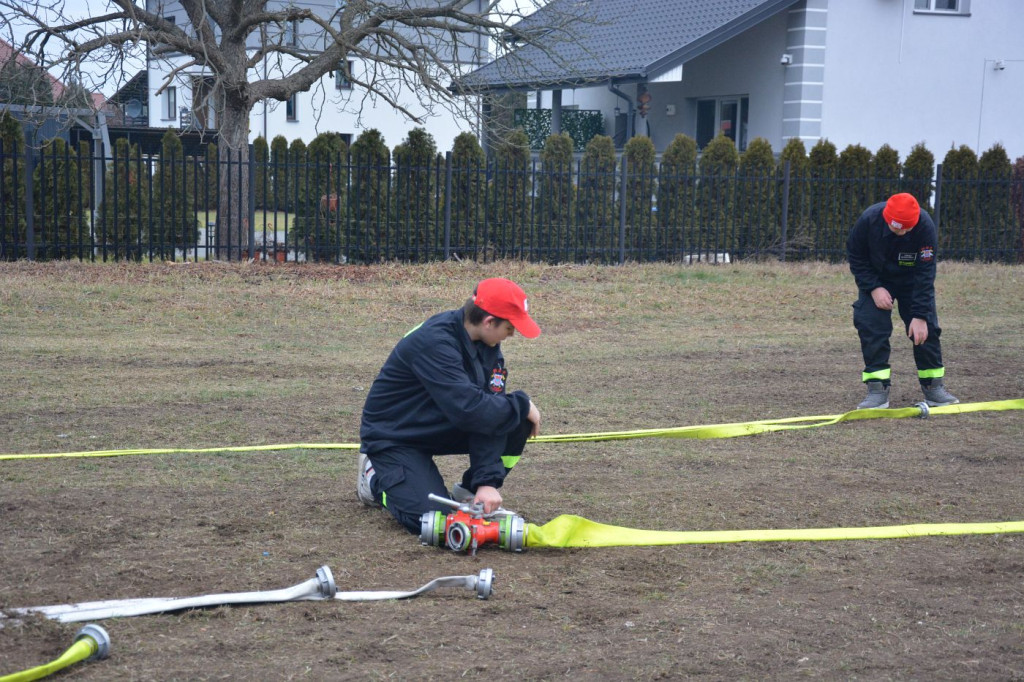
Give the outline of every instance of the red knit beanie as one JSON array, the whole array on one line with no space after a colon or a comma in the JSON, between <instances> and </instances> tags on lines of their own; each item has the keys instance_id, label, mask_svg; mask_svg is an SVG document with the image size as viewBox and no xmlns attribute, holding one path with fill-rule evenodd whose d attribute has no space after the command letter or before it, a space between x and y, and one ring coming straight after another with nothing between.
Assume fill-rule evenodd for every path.
<instances>
[{"instance_id":1,"label":"red knit beanie","mask_svg":"<svg viewBox=\"0 0 1024 682\"><path fill-rule=\"evenodd\" d=\"M914 227L919 220L920 208L916 199L910 193L898 193L889 198L882 213L884 219L888 226L897 229L908 230Z\"/></svg>"}]
</instances>

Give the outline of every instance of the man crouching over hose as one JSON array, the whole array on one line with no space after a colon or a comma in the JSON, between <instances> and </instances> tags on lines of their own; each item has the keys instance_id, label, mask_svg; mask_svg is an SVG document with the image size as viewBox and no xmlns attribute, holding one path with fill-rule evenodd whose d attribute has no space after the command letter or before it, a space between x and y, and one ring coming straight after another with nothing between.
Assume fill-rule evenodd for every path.
<instances>
[{"instance_id":1,"label":"man crouching over hose","mask_svg":"<svg viewBox=\"0 0 1024 682\"><path fill-rule=\"evenodd\" d=\"M868 393L857 409L888 408L891 373L889 362L893 304L896 303L908 337L913 342L913 354L922 391L928 406L941 406L959 403L958 399L946 390L940 340L941 329L937 318L934 283L936 270L937 229L929 214L921 210L916 199L908 193L900 193L865 210L851 230L847 245L848 262L859 291L858 299L853 305L853 322L859 334L864 364L862 378Z\"/></svg>"},{"instance_id":2,"label":"man crouching over hose","mask_svg":"<svg viewBox=\"0 0 1024 682\"><path fill-rule=\"evenodd\" d=\"M481 504L488 514L503 504L499 488L523 451L527 439L539 433L541 414L526 392L505 393L507 373L500 343L518 331L526 338L536 338L541 331L529 315L526 295L520 287L508 279L494 278L482 280L462 308L436 314L409 332L394 348L371 387L363 410L360 434L361 444L358 466L357 496L366 506L384 506L410 533L419 534L421 514L432 510L451 511L446 507L427 498L430 492L448 498L445 483L433 459L434 455L469 454L469 467L450 492L453 499Z\"/></svg>"}]
</instances>

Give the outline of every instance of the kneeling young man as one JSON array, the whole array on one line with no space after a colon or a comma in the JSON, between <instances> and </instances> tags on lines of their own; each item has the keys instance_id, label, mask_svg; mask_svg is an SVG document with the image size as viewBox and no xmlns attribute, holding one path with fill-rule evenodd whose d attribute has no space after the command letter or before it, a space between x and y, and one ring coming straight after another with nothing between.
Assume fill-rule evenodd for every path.
<instances>
[{"instance_id":1,"label":"kneeling young man","mask_svg":"<svg viewBox=\"0 0 1024 682\"><path fill-rule=\"evenodd\" d=\"M539 433L541 414L526 392L506 392L507 371L500 343L518 331L526 338L536 338L541 331L529 315L526 295L520 287L508 279L493 278L482 280L462 308L436 314L412 330L394 348L371 387L362 414L357 490L358 498L369 506L383 506L412 533L419 534L421 514L435 510L450 512L450 508L427 499L430 493L448 497L445 483L433 459L434 455L469 454L469 466L451 492L452 499L483 504L484 512L492 512L503 504L499 488L523 451L527 439Z\"/></svg>"}]
</instances>

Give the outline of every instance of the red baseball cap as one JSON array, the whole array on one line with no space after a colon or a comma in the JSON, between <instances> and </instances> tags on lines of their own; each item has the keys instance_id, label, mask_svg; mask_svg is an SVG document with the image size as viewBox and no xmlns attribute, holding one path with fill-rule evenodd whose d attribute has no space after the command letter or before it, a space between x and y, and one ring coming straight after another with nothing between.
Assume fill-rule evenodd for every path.
<instances>
[{"instance_id":1,"label":"red baseball cap","mask_svg":"<svg viewBox=\"0 0 1024 682\"><path fill-rule=\"evenodd\" d=\"M489 278L479 282L473 297L473 301L477 306L493 316L507 320L526 338L537 338L541 332L540 328L530 317L528 313L528 302L525 292L516 284L510 280L502 278Z\"/></svg>"},{"instance_id":2,"label":"red baseball cap","mask_svg":"<svg viewBox=\"0 0 1024 682\"><path fill-rule=\"evenodd\" d=\"M916 199L910 193L898 193L889 198L882 213L887 225L895 229L904 230L912 229L919 222L920 208Z\"/></svg>"}]
</instances>

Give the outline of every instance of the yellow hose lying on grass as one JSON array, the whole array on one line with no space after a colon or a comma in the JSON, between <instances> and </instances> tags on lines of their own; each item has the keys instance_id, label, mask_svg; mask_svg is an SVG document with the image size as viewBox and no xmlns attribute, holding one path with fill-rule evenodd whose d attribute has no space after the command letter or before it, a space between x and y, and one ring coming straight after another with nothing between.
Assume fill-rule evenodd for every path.
<instances>
[{"instance_id":1,"label":"yellow hose lying on grass","mask_svg":"<svg viewBox=\"0 0 1024 682\"><path fill-rule=\"evenodd\" d=\"M970 412L1020 410L1024 409L1024 398L999 401L970 403L928 408L918 405L901 408L854 410L838 415L795 417L747 422L611 432L543 435L529 441L536 443L592 442L656 437L702 439L739 437L771 432L821 427L847 421L884 418L892 419L960 414ZM247 446L107 450L57 453L23 454L0 454L0 461L51 458L109 457L132 455L185 454L274 451L295 449L314 450L358 450L359 443L299 443Z\"/></svg>"},{"instance_id":2,"label":"yellow hose lying on grass","mask_svg":"<svg viewBox=\"0 0 1024 682\"><path fill-rule=\"evenodd\" d=\"M1024 532L1024 521L984 523L914 524L909 525L868 527L710 531L668 531L646 530L601 524L575 515L561 515L543 525L526 524L526 546L562 548L571 547L601 547L728 543L888 539L951 535L1017 533Z\"/></svg>"},{"instance_id":3,"label":"yellow hose lying on grass","mask_svg":"<svg viewBox=\"0 0 1024 682\"><path fill-rule=\"evenodd\" d=\"M102 627L94 624L89 624L79 630L72 646L67 649L60 657L49 663L16 673L0 676L0 682L26 682L43 678L78 662L95 658L102 659L108 657L110 640L108 635Z\"/></svg>"}]
</instances>

